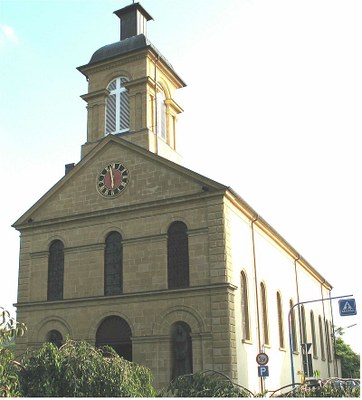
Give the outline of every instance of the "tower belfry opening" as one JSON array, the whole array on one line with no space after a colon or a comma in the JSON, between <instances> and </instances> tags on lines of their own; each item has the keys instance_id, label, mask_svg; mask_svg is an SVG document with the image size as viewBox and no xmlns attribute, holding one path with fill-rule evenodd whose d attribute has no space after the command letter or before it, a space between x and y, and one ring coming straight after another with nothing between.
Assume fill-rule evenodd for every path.
<instances>
[{"instance_id":1,"label":"tower belfry opening","mask_svg":"<svg viewBox=\"0 0 362 400\"><path fill-rule=\"evenodd\" d=\"M89 85L87 94L81 96L87 103L88 116L87 141L82 147L82 158L87 154L108 134L122 135L122 138L174 162L181 163L181 158L177 150L177 125L178 115L184 111L175 100L176 91L186 85L168 61L147 38L147 22L154 19L139 3L135 3L113 12L120 20L120 40L114 43L102 47L94 52L88 64L78 67L79 71L86 76Z\"/></svg>"}]
</instances>

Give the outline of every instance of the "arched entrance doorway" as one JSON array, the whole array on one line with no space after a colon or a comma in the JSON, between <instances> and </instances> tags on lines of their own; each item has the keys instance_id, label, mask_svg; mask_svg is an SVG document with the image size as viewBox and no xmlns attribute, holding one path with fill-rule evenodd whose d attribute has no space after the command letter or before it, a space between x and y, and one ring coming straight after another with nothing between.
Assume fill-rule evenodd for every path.
<instances>
[{"instance_id":1,"label":"arched entrance doorway","mask_svg":"<svg viewBox=\"0 0 362 400\"><path fill-rule=\"evenodd\" d=\"M131 330L127 322L123 318L116 316L111 316L104 319L100 325L97 331L96 336L96 346L99 347L106 345L111 346L120 356L124 357L127 361L132 361L132 348L131 337L132 335Z\"/></svg>"},{"instance_id":2,"label":"arched entrance doorway","mask_svg":"<svg viewBox=\"0 0 362 400\"><path fill-rule=\"evenodd\" d=\"M179 376L192 373L193 371L192 348L191 327L190 329L189 325L182 321L178 321L171 325L171 364L172 368L171 373L171 379L174 379Z\"/></svg>"}]
</instances>

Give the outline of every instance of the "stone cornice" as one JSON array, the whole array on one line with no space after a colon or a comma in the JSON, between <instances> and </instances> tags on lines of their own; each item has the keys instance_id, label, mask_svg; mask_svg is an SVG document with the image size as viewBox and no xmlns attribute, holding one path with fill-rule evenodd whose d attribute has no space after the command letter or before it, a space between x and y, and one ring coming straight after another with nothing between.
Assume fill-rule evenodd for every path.
<instances>
[{"instance_id":1,"label":"stone cornice","mask_svg":"<svg viewBox=\"0 0 362 400\"><path fill-rule=\"evenodd\" d=\"M210 291L229 291L234 292L237 288L236 286L230 283L219 283L214 284L178 289L166 289L151 291L146 291L131 293L126 293L114 296L98 296L92 297L67 299L56 301L42 301L18 303L14 304L14 306L23 311L26 309L30 309L30 311L38 311L42 309L64 309L65 306L78 308L79 307L89 307L95 305L99 306L103 304L111 306L116 304L118 306L122 300L126 303L130 301L147 302L154 300L164 299L165 295L168 299L173 298L189 296L205 296L205 292Z\"/></svg>"},{"instance_id":2,"label":"stone cornice","mask_svg":"<svg viewBox=\"0 0 362 400\"><path fill-rule=\"evenodd\" d=\"M96 211L89 212L44 220L37 222L35 221L16 228L20 231L24 232L29 229L39 228L59 224L69 223L77 221L78 222L87 219L93 219L106 216L117 215L121 213L126 213L151 210L156 208L175 205L186 202L199 201L203 199L223 196L224 191L206 192L202 192L201 188L199 193L187 195L166 199L161 199L150 202L139 203L108 209L103 209Z\"/></svg>"}]
</instances>

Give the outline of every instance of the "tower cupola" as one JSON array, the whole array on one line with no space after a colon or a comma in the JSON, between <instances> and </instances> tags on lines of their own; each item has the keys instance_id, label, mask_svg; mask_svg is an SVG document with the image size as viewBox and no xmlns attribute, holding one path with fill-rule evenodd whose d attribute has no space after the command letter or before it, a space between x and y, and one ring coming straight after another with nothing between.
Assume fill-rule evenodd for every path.
<instances>
[{"instance_id":1,"label":"tower cupola","mask_svg":"<svg viewBox=\"0 0 362 400\"><path fill-rule=\"evenodd\" d=\"M87 120L87 141L82 147L82 157L89 153L96 144L109 134L118 135L154 153L179 163L181 158L177 151L176 124L178 116L183 110L175 100L175 92L186 85L167 60L146 37L146 28L147 22L153 19L139 3L135 3L114 12L120 18L120 40L114 43L103 46L94 52L88 64L78 67L79 71L86 76L88 83L88 93L80 97L87 102L88 115Z\"/></svg>"},{"instance_id":2,"label":"tower cupola","mask_svg":"<svg viewBox=\"0 0 362 400\"><path fill-rule=\"evenodd\" d=\"M120 41L140 34L147 36L147 21L154 20L138 2L133 4L121 9L114 12L120 19Z\"/></svg>"}]
</instances>

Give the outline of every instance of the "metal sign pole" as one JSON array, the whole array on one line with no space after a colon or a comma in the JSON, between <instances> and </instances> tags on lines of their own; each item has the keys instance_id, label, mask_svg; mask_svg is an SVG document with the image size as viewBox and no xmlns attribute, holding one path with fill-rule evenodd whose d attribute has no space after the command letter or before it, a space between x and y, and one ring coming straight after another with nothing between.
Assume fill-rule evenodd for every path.
<instances>
[{"instance_id":1,"label":"metal sign pole","mask_svg":"<svg viewBox=\"0 0 362 400\"><path fill-rule=\"evenodd\" d=\"M350 297L353 297L353 295L346 295L342 296L339 296L326 298L318 299L307 301L297 303L292 306L289 311L288 316L289 339L290 360L291 376L293 389L295 386L294 370L293 351L292 341L291 322L291 314L294 308L299 305L304 304L317 302L321 302L330 300L339 299Z\"/></svg>"}]
</instances>

